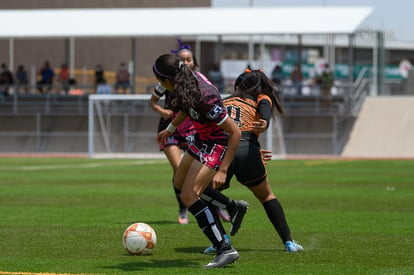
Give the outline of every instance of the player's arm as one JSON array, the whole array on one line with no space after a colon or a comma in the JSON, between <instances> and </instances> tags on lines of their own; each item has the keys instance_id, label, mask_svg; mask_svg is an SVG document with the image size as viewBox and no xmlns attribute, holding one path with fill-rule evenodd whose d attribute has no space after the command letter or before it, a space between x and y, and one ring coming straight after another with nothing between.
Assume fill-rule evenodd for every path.
<instances>
[{"instance_id":1,"label":"player's arm","mask_svg":"<svg viewBox=\"0 0 414 275\"><path fill-rule=\"evenodd\" d=\"M260 115L261 119L257 121L253 122L252 129L255 132L261 133L265 131L269 126L270 121L271 117L271 105L269 101L267 100L261 100L258 105L258 106L257 110Z\"/></svg>"},{"instance_id":2,"label":"player's arm","mask_svg":"<svg viewBox=\"0 0 414 275\"><path fill-rule=\"evenodd\" d=\"M228 169L235 155L241 136L241 131L233 120L229 116L220 126L225 131L229 134L229 139L226 152L223 159L222 163L219 169L212 180L213 188L216 188L224 184L226 179Z\"/></svg>"},{"instance_id":3,"label":"player's arm","mask_svg":"<svg viewBox=\"0 0 414 275\"><path fill-rule=\"evenodd\" d=\"M184 113L180 111L176 117L174 119L167 127L167 128L160 132L157 139L159 143L160 142L164 142L167 138L173 134L176 129L187 117L188 116Z\"/></svg>"},{"instance_id":4,"label":"player's arm","mask_svg":"<svg viewBox=\"0 0 414 275\"><path fill-rule=\"evenodd\" d=\"M158 103L159 99L159 97L152 95L149 102L151 108L156 112L162 117L165 119L166 119L170 118L173 114L173 111L169 109L165 109L161 107Z\"/></svg>"},{"instance_id":5,"label":"player's arm","mask_svg":"<svg viewBox=\"0 0 414 275\"><path fill-rule=\"evenodd\" d=\"M173 111L171 110L162 108L158 103L159 99L163 96L164 96L167 91L159 82L155 87L149 103L151 108L166 120L170 118L173 114Z\"/></svg>"}]
</instances>

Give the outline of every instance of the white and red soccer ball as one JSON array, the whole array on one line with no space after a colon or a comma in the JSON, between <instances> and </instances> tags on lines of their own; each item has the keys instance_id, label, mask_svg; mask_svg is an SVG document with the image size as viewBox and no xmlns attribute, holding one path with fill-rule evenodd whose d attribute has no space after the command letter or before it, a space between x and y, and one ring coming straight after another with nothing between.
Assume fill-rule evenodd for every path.
<instances>
[{"instance_id":1,"label":"white and red soccer ball","mask_svg":"<svg viewBox=\"0 0 414 275\"><path fill-rule=\"evenodd\" d=\"M155 232L153 228L149 225L145 223L139 222L141 223L136 223L132 224L124 231L123 238L123 243L124 247L129 254L136 255L141 255L150 254L155 247L157 241L157 237Z\"/></svg>"}]
</instances>

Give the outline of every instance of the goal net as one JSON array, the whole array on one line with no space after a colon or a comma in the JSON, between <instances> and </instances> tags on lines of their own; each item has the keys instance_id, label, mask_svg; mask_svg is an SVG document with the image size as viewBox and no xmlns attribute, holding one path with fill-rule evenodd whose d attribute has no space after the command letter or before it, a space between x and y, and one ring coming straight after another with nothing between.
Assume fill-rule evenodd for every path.
<instances>
[{"instance_id":1,"label":"goal net","mask_svg":"<svg viewBox=\"0 0 414 275\"><path fill-rule=\"evenodd\" d=\"M159 147L156 140L159 115L151 109L149 104L150 94L143 94L139 95L89 95L88 125L88 154L90 158L165 158L164 154L159 151ZM286 154L282 128L280 120L273 120L267 131L261 135L260 140L263 149L268 149L273 151L273 158L284 158ZM160 105L165 104L161 98Z\"/></svg>"}]
</instances>

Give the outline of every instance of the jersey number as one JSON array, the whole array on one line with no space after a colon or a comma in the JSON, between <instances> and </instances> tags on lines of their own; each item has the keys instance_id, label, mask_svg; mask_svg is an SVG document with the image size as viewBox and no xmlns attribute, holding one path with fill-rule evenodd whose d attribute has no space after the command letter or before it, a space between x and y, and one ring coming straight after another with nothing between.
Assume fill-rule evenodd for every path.
<instances>
[{"instance_id":1,"label":"jersey number","mask_svg":"<svg viewBox=\"0 0 414 275\"><path fill-rule=\"evenodd\" d=\"M236 123L239 127L242 125L241 116L241 107L235 106L227 106L227 111L229 115Z\"/></svg>"}]
</instances>

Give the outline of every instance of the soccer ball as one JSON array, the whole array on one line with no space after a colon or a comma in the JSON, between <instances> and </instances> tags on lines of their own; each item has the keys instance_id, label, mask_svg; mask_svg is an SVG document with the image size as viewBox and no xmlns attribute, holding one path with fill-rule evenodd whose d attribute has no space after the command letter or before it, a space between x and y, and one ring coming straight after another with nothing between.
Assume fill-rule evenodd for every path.
<instances>
[{"instance_id":1,"label":"soccer ball","mask_svg":"<svg viewBox=\"0 0 414 275\"><path fill-rule=\"evenodd\" d=\"M156 234L153 228L149 225L145 223L134 223L129 226L124 232L123 237L123 243L124 247L129 254L136 255L141 255L150 254L154 248L156 244L157 239Z\"/></svg>"}]
</instances>

